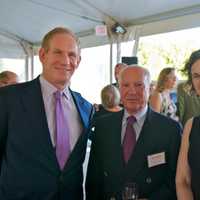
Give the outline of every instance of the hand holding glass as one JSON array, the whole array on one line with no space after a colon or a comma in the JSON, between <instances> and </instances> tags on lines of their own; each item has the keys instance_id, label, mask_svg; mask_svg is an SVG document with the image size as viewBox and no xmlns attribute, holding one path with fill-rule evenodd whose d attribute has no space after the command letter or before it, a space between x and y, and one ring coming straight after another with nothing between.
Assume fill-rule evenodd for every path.
<instances>
[{"instance_id":1,"label":"hand holding glass","mask_svg":"<svg viewBox=\"0 0 200 200\"><path fill-rule=\"evenodd\" d=\"M136 183L126 183L122 192L122 199L125 200L138 200L138 188Z\"/></svg>"}]
</instances>

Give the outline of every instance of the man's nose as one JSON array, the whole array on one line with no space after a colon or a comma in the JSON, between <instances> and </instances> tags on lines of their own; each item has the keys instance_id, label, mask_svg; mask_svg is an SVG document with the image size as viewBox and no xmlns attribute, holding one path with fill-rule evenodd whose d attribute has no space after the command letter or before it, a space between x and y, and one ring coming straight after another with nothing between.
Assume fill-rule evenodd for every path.
<instances>
[{"instance_id":1,"label":"man's nose","mask_svg":"<svg viewBox=\"0 0 200 200\"><path fill-rule=\"evenodd\" d=\"M62 57L62 63L68 65L70 64L70 58L68 54L63 54Z\"/></svg>"},{"instance_id":2,"label":"man's nose","mask_svg":"<svg viewBox=\"0 0 200 200\"><path fill-rule=\"evenodd\" d=\"M135 94L136 93L136 89L134 85L131 85L129 88L129 92Z\"/></svg>"}]
</instances>

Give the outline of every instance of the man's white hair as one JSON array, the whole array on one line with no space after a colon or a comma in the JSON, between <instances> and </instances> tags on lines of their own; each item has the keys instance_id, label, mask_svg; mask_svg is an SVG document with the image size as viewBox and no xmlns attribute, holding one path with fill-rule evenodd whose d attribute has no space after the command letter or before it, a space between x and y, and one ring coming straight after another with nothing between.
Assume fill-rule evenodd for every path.
<instances>
[{"instance_id":1,"label":"man's white hair","mask_svg":"<svg viewBox=\"0 0 200 200\"><path fill-rule=\"evenodd\" d=\"M143 67L136 65L130 65L128 66L127 66L120 71L119 76L119 84L120 84L122 77L123 74L126 69L131 68L137 67L138 68L142 69L144 72L145 77L146 77L149 84L149 86L151 82L151 78L149 70Z\"/></svg>"}]
</instances>

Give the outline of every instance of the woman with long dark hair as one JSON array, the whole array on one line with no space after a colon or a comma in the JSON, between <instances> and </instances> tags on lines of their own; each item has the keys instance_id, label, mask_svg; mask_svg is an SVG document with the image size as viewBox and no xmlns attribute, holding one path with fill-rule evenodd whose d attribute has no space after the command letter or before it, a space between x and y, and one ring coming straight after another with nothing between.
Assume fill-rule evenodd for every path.
<instances>
[{"instance_id":1,"label":"woman with long dark hair","mask_svg":"<svg viewBox=\"0 0 200 200\"><path fill-rule=\"evenodd\" d=\"M177 168L176 183L178 200L200 200L200 192L199 188L200 184L200 172L199 174L200 164L199 150L200 142L200 115L189 119L185 125L183 135L179 156ZM187 70L189 79L187 84L191 87L187 90L193 95L196 95L197 98L200 94L200 50L193 52L185 68ZM189 108L195 110L194 105ZM199 107L196 107L196 110L199 111Z\"/></svg>"},{"instance_id":2,"label":"woman with long dark hair","mask_svg":"<svg viewBox=\"0 0 200 200\"><path fill-rule=\"evenodd\" d=\"M198 50L193 52L187 61L184 67L181 71L187 78L186 82L179 84L177 89L178 105L178 113L180 122L184 125L185 125L186 121L192 117L197 116L200 114L200 78L198 72L200 69L200 50Z\"/></svg>"}]
</instances>

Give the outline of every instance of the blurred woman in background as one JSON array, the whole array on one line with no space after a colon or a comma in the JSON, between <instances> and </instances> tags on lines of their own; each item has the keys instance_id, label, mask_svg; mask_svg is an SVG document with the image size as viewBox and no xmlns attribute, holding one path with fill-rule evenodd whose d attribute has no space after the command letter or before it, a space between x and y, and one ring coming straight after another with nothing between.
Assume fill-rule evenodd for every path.
<instances>
[{"instance_id":1,"label":"blurred woman in background","mask_svg":"<svg viewBox=\"0 0 200 200\"><path fill-rule=\"evenodd\" d=\"M177 78L175 74L175 69L173 68L164 68L160 73L158 78L156 87L152 94L151 95L149 100L149 104L154 111L161 113L167 116L176 120L178 120L178 118L176 115L177 108L175 104L171 98L170 93L173 89L175 86Z\"/></svg>"},{"instance_id":2,"label":"blurred woman in background","mask_svg":"<svg viewBox=\"0 0 200 200\"><path fill-rule=\"evenodd\" d=\"M120 102L120 94L118 88L111 84L106 86L101 90L101 103L98 107L98 111L97 111L95 116L99 116L110 113L111 112L117 112L121 110L123 108L119 106Z\"/></svg>"}]
</instances>

